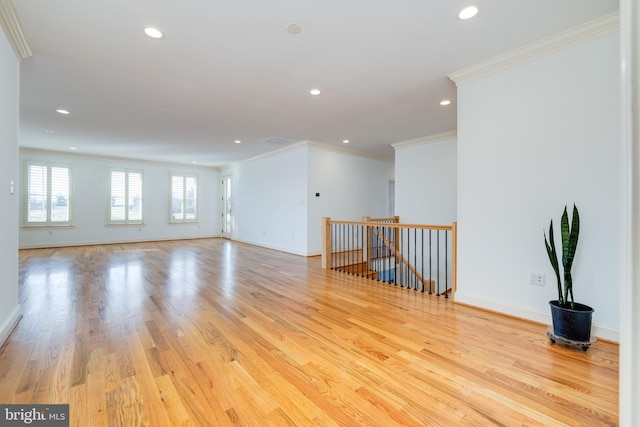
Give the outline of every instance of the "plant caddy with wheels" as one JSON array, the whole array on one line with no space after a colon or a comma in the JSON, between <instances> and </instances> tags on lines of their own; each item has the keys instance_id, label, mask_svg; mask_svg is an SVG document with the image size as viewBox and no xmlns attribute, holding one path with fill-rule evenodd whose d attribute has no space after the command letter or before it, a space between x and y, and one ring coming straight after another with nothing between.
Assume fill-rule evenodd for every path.
<instances>
[{"instance_id":1,"label":"plant caddy with wheels","mask_svg":"<svg viewBox=\"0 0 640 427\"><path fill-rule=\"evenodd\" d=\"M571 270L577 246L580 227L579 215L578 210L574 204L570 226L566 205L561 220L562 262L563 267L564 285L561 279L557 252L555 247L553 231L553 219L550 224L548 241L545 233L545 244L548 256L556 276L558 292L558 299L549 302L551 309L553 326L548 328L547 335L552 343L558 341L570 345L580 347L586 351L595 340L591 338L591 328L593 309L586 305L574 302Z\"/></svg>"}]
</instances>

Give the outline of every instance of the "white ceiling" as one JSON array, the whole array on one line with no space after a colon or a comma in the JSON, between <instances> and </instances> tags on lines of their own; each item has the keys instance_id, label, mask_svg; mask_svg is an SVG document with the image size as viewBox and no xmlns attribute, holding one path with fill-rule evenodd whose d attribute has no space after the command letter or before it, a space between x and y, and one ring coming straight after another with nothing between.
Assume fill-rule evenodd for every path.
<instances>
[{"instance_id":1,"label":"white ceiling","mask_svg":"<svg viewBox=\"0 0 640 427\"><path fill-rule=\"evenodd\" d=\"M457 20L457 12L470 1L460 0L12 0L33 56L21 62L20 146L68 152L71 145L77 147L77 153L185 163L219 166L272 151L284 145L263 141L273 136L293 142L311 140L392 160L394 151L390 144L456 129L456 87L445 75L617 10L618 0L471 0L481 11L472 21ZM160 41L144 36L143 27L152 25L166 33ZM297 23L303 30L295 36L286 31L289 23ZM438 104L445 97L454 101L445 108ZM323 90L316 98L309 94L311 87ZM64 117L54 110L65 108L72 113Z\"/></svg>"}]
</instances>

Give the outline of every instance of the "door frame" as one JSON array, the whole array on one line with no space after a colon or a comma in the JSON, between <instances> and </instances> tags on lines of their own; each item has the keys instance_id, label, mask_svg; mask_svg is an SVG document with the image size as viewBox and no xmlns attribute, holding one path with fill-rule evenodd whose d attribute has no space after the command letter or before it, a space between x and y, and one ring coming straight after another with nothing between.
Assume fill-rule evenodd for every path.
<instances>
[{"instance_id":1,"label":"door frame","mask_svg":"<svg viewBox=\"0 0 640 427\"><path fill-rule=\"evenodd\" d=\"M221 201L221 237L229 239L233 239L234 229L233 209L232 184L232 175L223 175L221 182L222 189L221 194L222 194Z\"/></svg>"}]
</instances>

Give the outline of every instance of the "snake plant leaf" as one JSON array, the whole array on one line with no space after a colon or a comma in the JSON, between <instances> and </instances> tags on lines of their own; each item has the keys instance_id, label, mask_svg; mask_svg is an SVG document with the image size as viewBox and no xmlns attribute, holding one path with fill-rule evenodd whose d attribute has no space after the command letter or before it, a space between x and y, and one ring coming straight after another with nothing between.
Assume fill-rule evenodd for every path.
<instances>
[{"instance_id":1,"label":"snake plant leaf","mask_svg":"<svg viewBox=\"0 0 640 427\"><path fill-rule=\"evenodd\" d=\"M577 208L574 203L571 225L569 222L567 208L566 205L561 220L562 255L562 262L564 269L564 285L563 300L564 304L574 309L575 304L573 299L572 280L571 270L576 251L580 227L579 222L579 214ZM572 300L569 305L569 298Z\"/></svg>"},{"instance_id":2,"label":"snake plant leaf","mask_svg":"<svg viewBox=\"0 0 640 427\"><path fill-rule=\"evenodd\" d=\"M549 230L549 242L545 233L545 244L548 256L554 270L557 282L558 294L558 301L561 306L564 304L561 281L559 271L559 267L557 253L555 246L554 240L553 229L553 220L551 220Z\"/></svg>"},{"instance_id":3,"label":"snake plant leaf","mask_svg":"<svg viewBox=\"0 0 640 427\"><path fill-rule=\"evenodd\" d=\"M571 298L571 309L575 308L573 296L571 270L573 263L577 246L580 227L579 215L577 207L574 204L572 216L571 230L570 231L568 249L567 258L566 275L568 275L568 284L565 278L565 292L568 292Z\"/></svg>"},{"instance_id":4,"label":"snake plant leaf","mask_svg":"<svg viewBox=\"0 0 640 427\"><path fill-rule=\"evenodd\" d=\"M561 218L561 231L562 253L562 263L566 271L567 261L567 256L569 248L569 239L570 233L568 217L567 208L565 205L564 211Z\"/></svg>"},{"instance_id":5,"label":"snake plant leaf","mask_svg":"<svg viewBox=\"0 0 640 427\"><path fill-rule=\"evenodd\" d=\"M579 234L580 227L580 223L578 210L574 203L572 216L572 220L569 238L568 245L567 260L569 268L571 268L574 258L577 246Z\"/></svg>"}]
</instances>

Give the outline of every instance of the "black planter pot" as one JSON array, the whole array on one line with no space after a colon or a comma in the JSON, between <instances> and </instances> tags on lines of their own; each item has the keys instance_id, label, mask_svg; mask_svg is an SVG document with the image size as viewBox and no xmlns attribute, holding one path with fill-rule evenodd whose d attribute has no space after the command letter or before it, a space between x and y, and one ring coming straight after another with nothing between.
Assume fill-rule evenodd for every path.
<instances>
[{"instance_id":1,"label":"black planter pot","mask_svg":"<svg viewBox=\"0 0 640 427\"><path fill-rule=\"evenodd\" d=\"M576 303L574 309L560 307L557 299L549 302L551 309L554 335L565 338L572 341L583 342L589 342L591 332L592 316L594 309L584 304Z\"/></svg>"}]
</instances>

